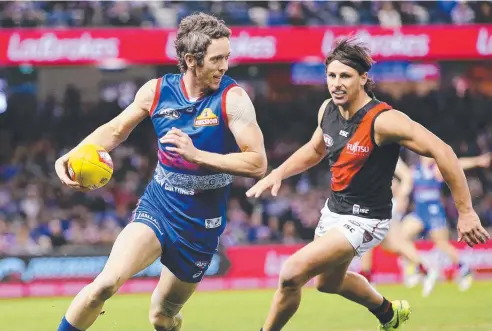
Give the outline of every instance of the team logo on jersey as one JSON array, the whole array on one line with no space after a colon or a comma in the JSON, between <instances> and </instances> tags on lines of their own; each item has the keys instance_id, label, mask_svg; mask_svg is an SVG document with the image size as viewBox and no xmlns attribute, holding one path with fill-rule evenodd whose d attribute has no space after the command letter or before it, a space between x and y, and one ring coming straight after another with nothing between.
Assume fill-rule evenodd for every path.
<instances>
[{"instance_id":1,"label":"team logo on jersey","mask_svg":"<svg viewBox=\"0 0 492 331\"><path fill-rule=\"evenodd\" d=\"M194 123L195 128L196 127L209 126L215 126L219 124L218 116L214 114L211 108L205 108L195 120Z\"/></svg>"},{"instance_id":2,"label":"team logo on jersey","mask_svg":"<svg viewBox=\"0 0 492 331\"><path fill-rule=\"evenodd\" d=\"M333 139L330 135L326 134L323 134L323 138L326 146L329 147L333 146L333 142L334 143Z\"/></svg>"},{"instance_id":3,"label":"team logo on jersey","mask_svg":"<svg viewBox=\"0 0 492 331\"><path fill-rule=\"evenodd\" d=\"M181 114L180 112L174 109L170 108L166 108L159 110L156 114L157 117L163 117L169 119L176 119L180 118Z\"/></svg>"}]
</instances>

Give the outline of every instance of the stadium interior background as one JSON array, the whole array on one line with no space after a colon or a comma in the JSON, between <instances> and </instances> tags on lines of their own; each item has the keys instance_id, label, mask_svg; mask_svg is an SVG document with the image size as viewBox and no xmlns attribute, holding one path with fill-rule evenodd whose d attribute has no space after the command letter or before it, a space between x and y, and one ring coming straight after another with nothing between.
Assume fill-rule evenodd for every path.
<instances>
[{"instance_id":1,"label":"stadium interior background","mask_svg":"<svg viewBox=\"0 0 492 331\"><path fill-rule=\"evenodd\" d=\"M122 146L111 152L115 167L114 178L104 188L87 193L79 193L62 186L54 171L54 161L98 126L115 116L131 102L139 86L149 79L179 70L172 60L148 63L109 61L70 62L70 58L51 60L31 58L26 60L5 46L12 47L12 35L34 30L38 36L45 31L114 31L115 36L128 29L145 32L154 29L175 29L180 18L197 10L213 13L223 18L233 31L242 27L274 32L278 29L321 29L342 28L344 32L367 27L374 39L380 28L390 34L417 27L424 34L436 27L445 29L466 27L475 32L473 46L484 43L485 50L470 49L475 56L449 54L441 57L433 54L432 39L426 56L412 54L396 58L380 56L370 74L377 83L376 96L407 114L451 145L459 156L475 156L492 150L492 5L486 2L427 1L383 2L342 1L338 2L309 1L193 2L164 1L160 2L26 2L0 2L0 223L0 261L8 257L106 255L115 238L127 222L139 196L153 173L156 162L156 139L150 120L145 120ZM323 57L287 61L273 57L264 61L243 57L231 60L228 74L249 92L255 106L259 124L264 134L270 167L275 167L309 139L315 127L318 107L328 96L325 82ZM311 239L330 187L330 174L324 161L312 170L285 181L277 198L266 196L258 201L248 201L244 193L255 181L238 177L234 182L228 210L228 224L221 238L221 249L250 245L280 244L284 245L301 244ZM475 207L485 225L492 231L492 169L474 169L466 172ZM444 188L443 195L449 225L454 239L457 214L448 190ZM292 39L286 49L303 53L303 39ZM411 165L416 162L416 154L402 150L402 158ZM452 34L443 33L428 38L453 38ZM0 282L11 279L0 272ZM441 42L460 44L458 39ZM143 57L148 49L137 50Z\"/></svg>"}]
</instances>

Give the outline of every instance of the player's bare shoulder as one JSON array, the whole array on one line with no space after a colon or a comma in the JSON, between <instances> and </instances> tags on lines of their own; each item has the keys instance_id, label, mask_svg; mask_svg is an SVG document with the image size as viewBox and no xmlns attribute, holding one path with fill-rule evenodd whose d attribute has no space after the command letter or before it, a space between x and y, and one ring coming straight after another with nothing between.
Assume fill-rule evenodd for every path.
<instances>
[{"instance_id":1,"label":"player's bare shoulder","mask_svg":"<svg viewBox=\"0 0 492 331\"><path fill-rule=\"evenodd\" d=\"M135 95L134 104L141 109L150 112L150 111L155 99L157 90L159 87L159 79L151 79L141 86Z\"/></svg>"},{"instance_id":2,"label":"player's bare shoulder","mask_svg":"<svg viewBox=\"0 0 492 331\"><path fill-rule=\"evenodd\" d=\"M256 114L254 106L249 96L245 90L238 86L234 86L227 91L225 106L226 106L226 112L228 119L228 124L229 128L234 135L238 134L245 128L251 125L257 126Z\"/></svg>"},{"instance_id":3,"label":"player's bare shoulder","mask_svg":"<svg viewBox=\"0 0 492 331\"><path fill-rule=\"evenodd\" d=\"M409 117L405 114L395 109L389 109L391 110L385 111L378 115L374 122L374 136L375 142L379 145L399 140L401 138L405 135L405 131L407 131L412 122Z\"/></svg>"},{"instance_id":4,"label":"player's bare shoulder","mask_svg":"<svg viewBox=\"0 0 492 331\"><path fill-rule=\"evenodd\" d=\"M250 111L255 112L253 104L248 94L242 87L238 86L234 86L225 93L227 93L226 98L227 113L229 114L229 111L233 112L239 109L246 109L242 111Z\"/></svg>"}]
</instances>

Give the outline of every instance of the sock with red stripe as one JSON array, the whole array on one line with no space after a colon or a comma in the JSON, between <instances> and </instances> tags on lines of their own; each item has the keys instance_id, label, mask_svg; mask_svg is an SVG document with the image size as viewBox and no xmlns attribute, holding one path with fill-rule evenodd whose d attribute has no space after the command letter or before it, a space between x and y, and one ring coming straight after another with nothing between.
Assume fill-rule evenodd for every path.
<instances>
[{"instance_id":1,"label":"sock with red stripe","mask_svg":"<svg viewBox=\"0 0 492 331\"><path fill-rule=\"evenodd\" d=\"M369 311L374 314L383 325L387 323L393 319L394 313L391 302L390 302L385 298L383 296L383 303L377 308L373 310L368 309L370 310Z\"/></svg>"}]
</instances>

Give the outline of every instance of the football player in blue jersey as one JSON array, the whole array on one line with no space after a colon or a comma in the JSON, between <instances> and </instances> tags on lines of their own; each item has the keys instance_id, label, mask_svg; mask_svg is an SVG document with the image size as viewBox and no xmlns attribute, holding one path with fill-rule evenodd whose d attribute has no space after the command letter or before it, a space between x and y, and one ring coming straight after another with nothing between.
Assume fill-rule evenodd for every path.
<instances>
[{"instance_id":1,"label":"football player in blue jersey","mask_svg":"<svg viewBox=\"0 0 492 331\"><path fill-rule=\"evenodd\" d=\"M444 183L443 177L434 159L421 156L418 164L412 168L413 184L413 201L415 208L414 212L407 215L402 222L402 230L403 234L400 244L406 245L411 244L414 239L421 233L428 234L430 239L433 241L437 248L444 252L451 260L457 272L456 277L460 289L464 291L470 287L472 282L472 273L470 268L464 261L460 260L458 251L449 241L449 232L445 209L442 201L441 190ZM425 271L419 264L417 274L409 278L418 280L423 275L423 296L428 296L434 288L435 284L439 277L439 272L435 267ZM474 157L463 157L458 160L463 170L466 170L479 167L485 168L490 167L491 155L488 153ZM412 280L410 284L415 284L416 282Z\"/></svg>"},{"instance_id":2,"label":"football player in blue jersey","mask_svg":"<svg viewBox=\"0 0 492 331\"><path fill-rule=\"evenodd\" d=\"M181 74L169 74L157 79L151 79L139 89L132 104L112 120L98 128L79 144L92 143L111 151L124 141L141 121L150 115L158 140L158 162L154 175L134 211L132 220L118 236L103 271L75 297L59 326L58 331L77 331L89 329L100 314L105 301L115 294L123 283L159 258L164 266L158 284L151 297L149 319L156 331L179 331L182 323L181 308L193 293L206 272L218 244L218 238L224 229L227 202L233 175L260 178L266 171L267 163L262 133L256 122L255 110L247 93L226 75L230 53L230 31L221 20L207 14L197 13L184 18L179 24L175 45ZM64 184L75 189L85 189L68 177L67 166L71 151L58 159L55 164L57 175Z\"/></svg>"}]
</instances>

